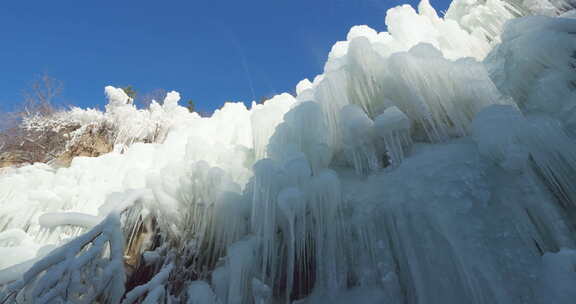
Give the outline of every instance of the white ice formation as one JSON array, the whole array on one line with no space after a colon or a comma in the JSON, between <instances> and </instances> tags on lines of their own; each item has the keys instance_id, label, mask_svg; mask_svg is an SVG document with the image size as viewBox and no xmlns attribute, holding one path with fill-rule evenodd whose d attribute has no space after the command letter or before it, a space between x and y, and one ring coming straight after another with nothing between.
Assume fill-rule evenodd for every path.
<instances>
[{"instance_id":1,"label":"white ice formation","mask_svg":"<svg viewBox=\"0 0 576 304\"><path fill-rule=\"evenodd\" d=\"M115 151L95 158L76 157L67 169L38 164L5 170L0 178L0 299L22 303L141 303L355 303L557 303L574 303L576 286L576 19L573 0L455 0L443 18L424 0L415 9L406 5L390 9L386 17L387 32L378 32L366 26L353 26L346 39L333 46L322 74L296 85L297 95L281 94L262 104L229 103L205 119L179 106L177 92L169 93L162 105L154 102L149 110L136 110L122 90L107 86L108 105L105 112L74 109L58 117L85 125L105 121L118 129ZM153 137L153 143L138 142Z\"/></svg>"}]
</instances>

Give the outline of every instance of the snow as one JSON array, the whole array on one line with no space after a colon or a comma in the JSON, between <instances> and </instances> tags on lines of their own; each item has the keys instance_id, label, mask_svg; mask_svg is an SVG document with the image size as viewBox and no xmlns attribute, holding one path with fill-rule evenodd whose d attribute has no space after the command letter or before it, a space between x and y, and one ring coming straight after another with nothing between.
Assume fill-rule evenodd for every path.
<instances>
[{"instance_id":1,"label":"snow","mask_svg":"<svg viewBox=\"0 0 576 304\"><path fill-rule=\"evenodd\" d=\"M70 212L64 213L45 213L41 215L38 219L39 224L43 227L48 228L54 228L59 226L68 225L72 225L90 228L96 225L104 219L101 217L88 215L86 214Z\"/></svg>"},{"instance_id":2,"label":"snow","mask_svg":"<svg viewBox=\"0 0 576 304\"><path fill-rule=\"evenodd\" d=\"M295 96L283 92L262 104L227 103L207 119L178 105L180 94L170 91L162 103L153 102L149 109L137 109L121 88L105 87L108 103L104 112L74 108L48 119L32 116L23 122L29 128L61 128L68 125L105 126L113 130L115 150L99 157L76 157L67 169L38 164L3 171L0 180L0 284L2 296L46 303L69 296L85 303L104 295L103 303L156 303L160 301L204 304L223 303L456 303L568 303L574 298L576 239L573 232L576 210L576 128L574 59L576 22L568 1L454 0L443 18L424 0L416 9L404 4L388 11L385 20L388 32L378 32L364 25L352 27L345 41L335 42L321 75L298 82ZM148 280L125 293L124 264L142 259L141 265L155 269Z\"/></svg>"},{"instance_id":3,"label":"snow","mask_svg":"<svg viewBox=\"0 0 576 304\"><path fill-rule=\"evenodd\" d=\"M112 214L87 233L52 251L48 255L37 262L23 274L21 279L9 284L0 295L2 301L9 301L33 303L50 303L68 301L74 301L78 303L91 303L99 298L111 303L118 303L124 293L124 278L122 254L123 240L118 215Z\"/></svg>"},{"instance_id":4,"label":"snow","mask_svg":"<svg viewBox=\"0 0 576 304\"><path fill-rule=\"evenodd\" d=\"M0 232L0 256L2 256L0 263L0 269L6 268L9 266L23 262L32 259L36 256L36 252L39 248L39 246L35 244L32 238L22 229L12 228L14 229L8 229Z\"/></svg>"}]
</instances>

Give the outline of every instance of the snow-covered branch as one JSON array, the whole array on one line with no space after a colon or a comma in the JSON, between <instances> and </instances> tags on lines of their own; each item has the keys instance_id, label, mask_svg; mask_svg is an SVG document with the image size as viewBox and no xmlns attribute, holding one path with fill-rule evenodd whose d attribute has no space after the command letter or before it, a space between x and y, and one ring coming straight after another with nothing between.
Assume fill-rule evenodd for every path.
<instances>
[{"instance_id":1,"label":"snow-covered branch","mask_svg":"<svg viewBox=\"0 0 576 304\"><path fill-rule=\"evenodd\" d=\"M9 284L0 295L0 301L7 303L32 303L36 304L53 303L94 303L99 300L108 303L119 303L124 291L125 275L123 269L123 238L118 215L112 214L91 230L56 249L33 265L23 276L20 280Z\"/></svg>"}]
</instances>

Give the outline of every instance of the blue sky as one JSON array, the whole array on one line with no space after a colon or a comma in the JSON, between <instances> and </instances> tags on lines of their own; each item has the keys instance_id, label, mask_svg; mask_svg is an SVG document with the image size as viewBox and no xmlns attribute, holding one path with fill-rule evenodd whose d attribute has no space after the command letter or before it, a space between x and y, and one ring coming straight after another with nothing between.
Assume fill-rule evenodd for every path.
<instances>
[{"instance_id":1,"label":"blue sky","mask_svg":"<svg viewBox=\"0 0 576 304\"><path fill-rule=\"evenodd\" d=\"M416 5L417 1L379 0L250 0L246 1L3 1L0 5L0 63L2 74L0 81L0 109L9 110L20 101L22 91L36 75L44 72L64 82L63 102L84 107L102 107L105 102L103 88L107 85L121 86L132 85L140 94L159 88L179 91L184 100L192 98L200 110L211 111L227 101L248 101L286 91L292 91L297 82L306 77L311 78L321 72L328 52L335 41L343 40L351 25L366 24L380 31L385 30L384 21L385 12L388 8L405 3ZM431 0L432 5L439 11L447 10L448 0Z\"/></svg>"}]
</instances>

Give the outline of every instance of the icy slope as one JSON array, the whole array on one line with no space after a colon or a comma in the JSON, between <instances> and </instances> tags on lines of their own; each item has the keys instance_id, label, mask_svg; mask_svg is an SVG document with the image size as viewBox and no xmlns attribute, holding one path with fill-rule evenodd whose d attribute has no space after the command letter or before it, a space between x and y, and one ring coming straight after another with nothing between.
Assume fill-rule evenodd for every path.
<instances>
[{"instance_id":1,"label":"icy slope","mask_svg":"<svg viewBox=\"0 0 576 304\"><path fill-rule=\"evenodd\" d=\"M4 172L0 179L0 280L6 300L28 303L75 303L97 298L106 303L177 303L289 303L297 300L309 303L573 303L576 282L576 140L576 57L576 21L572 2L454 1L444 19L424 0L417 10L405 5L387 11L387 32L379 33L365 26L352 27L346 41L337 42L330 53L323 74L297 84L297 96L281 94L261 105L227 104L210 118L202 118L177 105L179 94L170 92L162 106L154 103L150 110L136 110L121 89L106 87L109 103L105 113L76 109L63 119L112 122L120 129L116 151L96 158L75 157L70 167L57 169L38 164ZM162 143L131 143L162 129ZM118 215L124 232L124 249L119 244ZM111 287L104 283L110 278L119 283ZM124 254L124 267L117 261Z\"/></svg>"}]
</instances>

